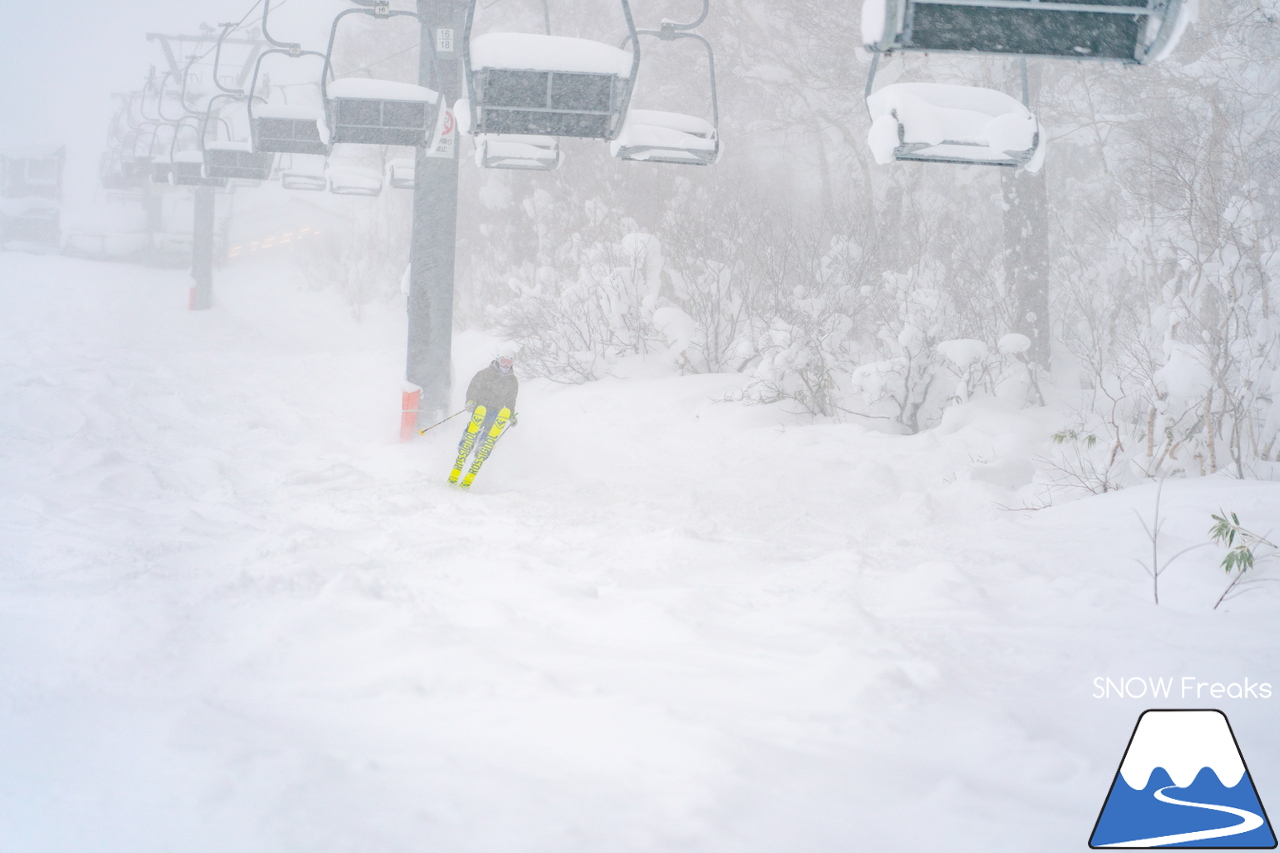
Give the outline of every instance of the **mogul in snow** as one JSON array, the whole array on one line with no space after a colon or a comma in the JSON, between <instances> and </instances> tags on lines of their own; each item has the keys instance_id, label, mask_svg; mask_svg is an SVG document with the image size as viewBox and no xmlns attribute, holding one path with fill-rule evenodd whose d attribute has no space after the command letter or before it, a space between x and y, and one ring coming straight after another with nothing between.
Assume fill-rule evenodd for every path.
<instances>
[{"instance_id":1,"label":"mogul in snow","mask_svg":"<svg viewBox=\"0 0 1280 853\"><path fill-rule=\"evenodd\" d=\"M517 418L514 412L518 389L518 381L514 373L514 351L505 348L487 367L477 372L468 386L466 408L472 415L460 442L458 456L449 478L450 483L458 483L468 457L475 448L475 459L460 485L468 489L498 439L507 428L516 426ZM482 440L477 447L477 439L482 436Z\"/></svg>"}]
</instances>

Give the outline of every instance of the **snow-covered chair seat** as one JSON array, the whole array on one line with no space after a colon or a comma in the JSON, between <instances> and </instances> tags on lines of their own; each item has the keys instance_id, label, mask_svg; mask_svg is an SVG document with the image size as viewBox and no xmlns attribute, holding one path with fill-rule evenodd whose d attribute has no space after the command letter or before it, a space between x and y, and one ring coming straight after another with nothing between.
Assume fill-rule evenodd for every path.
<instances>
[{"instance_id":1,"label":"snow-covered chair seat","mask_svg":"<svg viewBox=\"0 0 1280 853\"><path fill-rule=\"evenodd\" d=\"M411 84L367 78L341 78L325 85L326 111L331 143L346 143L419 146L427 145L434 132L440 98L437 92L428 88Z\"/></svg>"},{"instance_id":2,"label":"snow-covered chair seat","mask_svg":"<svg viewBox=\"0 0 1280 853\"><path fill-rule=\"evenodd\" d=\"M205 163L205 175L212 178L222 178L260 181L269 178L276 154L270 151L254 152L250 142L214 141L205 143L204 159Z\"/></svg>"},{"instance_id":3,"label":"snow-covered chair seat","mask_svg":"<svg viewBox=\"0 0 1280 853\"><path fill-rule=\"evenodd\" d=\"M323 191L327 189L327 179L323 170L317 171L302 169L288 169L282 171L280 176L282 188L287 190L310 191Z\"/></svg>"},{"instance_id":4,"label":"snow-covered chair seat","mask_svg":"<svg viewBox=\"0 0 1280 853\"><path fill-rule=\"evenodd\" d=\"M315 155L290 154L280 158L277 168L283 190L324 191L328 188L326 171L327 163L323 156Z\"/></svg>"},{"instance_id":5,"label":"snow-covered chair seat","mask_svg":"<svg viewBox=\"0 0 1280 853\"><path fill-rule=\"evenodd\" d=\"M703 165L714 163L719 154L719 145L715 126L699 117L668 112L633 108L629 110L621 133L611 144L611 155L627 160L682 164Z\"/></svg>"},{"instance_id":6,"label":"snow-covered chair seat","mask_svg":"<svg viewBox=\"0 0 1280 853\"><path fill-rule=\"evenodd\" d=\"M415 177L416 167L415 160L407 158L398 158L390 161L387 165L387 182L392 188L401 189L413 189L415 185Z\"/></svg>"},{"instance_id":7,"label":"snow-covered chair seat","mask_svg":"<svg viewBox=\"0 0 1280 853\"><path fill-rule=\"evenodd\" d=\"M330 193L342 195L376 196L382 191L383 177L380 171L362 167L330 164L328 172L328 188Z\"/></svg>"},{"instance_id":8,"label":"snow-covered chair seat","mask_svg":"<svg viewBox=\"0 0 1280 853\"><path fill-rule=\"evenodd\" d=\"M1032 5L1001 0L966 0L957 3L938 0L864 0L862 7L862 40L868 50L876 52L919 51L975 51L981 53L1118 61L1129 64L1145 64L1166 57L1178 41L1197 5L1193 0L1168 0L1156 4L1131 0L1070 0Z\"/></svg>"},{"instance_id":9,"label":"snow-covered chair seat","mask_svg":"<svg viewBox=\"0 0 1280 853\"><path fill-rule=\"evenodd\" d=\"M877 163L886 164L894 160L1011 166L1023 166L1032 171L1038 170L1043 160L1042 134L1036 117L1017 100L999 91L951 84L904 83L885 86L866 99L873 122L867 139Z\"/></svg>"},{"instance_id":10,"label":"snow-covered chair seat","mask_svg":"<svg viewBox=\"0 0 1280 853\"><path fill-rule=\"evenodd\" d=\"M568 37L521 33L492 33L474 38L466 47L474 133L612 139L620 128L629 95L636 55L600 42Z\"/></svg>"},{"instance_id":11,"label":"snow-covered chair seat","mask_svg":"<svg viewBox=\"0 0 1280 853\"><path fill-rule=\"evenodd\" d=\"M287 105L263 105L250 108L252 112L251 127L255 151L298 154L327 154L329 149L329 135L324 112L322 108Z\"/></svg>"},{"instance_id":12,"label":"snow-covered chair seat","mask_svg":"<svg viewBox=\"0 0 1280 853\"><path fill-rule=\"evenodd\" d=\"M554 171L564 159L557 139L553 137L529 135L481 134L476 137L476 163L483 168L540 171Z\"/></svg>"}]
</instances>

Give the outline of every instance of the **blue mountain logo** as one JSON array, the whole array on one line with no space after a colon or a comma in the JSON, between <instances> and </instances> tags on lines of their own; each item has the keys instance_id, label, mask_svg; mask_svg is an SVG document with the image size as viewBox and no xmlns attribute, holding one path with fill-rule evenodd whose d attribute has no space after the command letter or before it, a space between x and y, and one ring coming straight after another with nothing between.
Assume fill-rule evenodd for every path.
<instances>
[{"instance_id":1,"label":"blue mountain logo","mask_svg":"<svg viewBox=\"0 0 1280 853\"><path fill-rule=\"evenodd\" d=\"M1090 839L1089 847L1145 849L1172 847L1194 847L1224 849L1275 849L1278 844L1225 714L1217 710L1147 710L1140 716Z\"/></svg>"}]
</instances>

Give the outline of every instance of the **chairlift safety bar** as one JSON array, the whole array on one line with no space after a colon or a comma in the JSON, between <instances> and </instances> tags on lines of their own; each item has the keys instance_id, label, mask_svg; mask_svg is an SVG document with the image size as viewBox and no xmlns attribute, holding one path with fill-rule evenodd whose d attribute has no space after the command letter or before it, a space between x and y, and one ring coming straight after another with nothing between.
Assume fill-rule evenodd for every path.
<instances>
[{"instance_id":1,"label":"chairlift safety bar","mask_svg":"<svg viewBox=\"0 0 1280 853\"><path fill-rule=\"evenodd\" d=\"M713 116L712 125L716 132L717 150L719 145L719 133L718 91L715 68L714 52L709 42L699 34L687 31L703 21L707 15L709 0L705 0L703 13L693 24L668 26L669 22L664 21L662 30L637 30L637 35L647 35L654 36L664 41L673 41L684 38L697 40L706 48L710 82L711 103ZM624 47L630 39L629 35L623 42Z\"/></svg>"}]
</instances>

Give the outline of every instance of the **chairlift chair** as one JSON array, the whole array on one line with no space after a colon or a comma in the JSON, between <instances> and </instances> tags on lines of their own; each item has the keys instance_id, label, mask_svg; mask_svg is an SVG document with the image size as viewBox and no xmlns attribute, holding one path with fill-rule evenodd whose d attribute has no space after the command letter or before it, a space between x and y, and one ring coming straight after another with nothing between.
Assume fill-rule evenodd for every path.
<instances>
[{"instance_id":1,"label":"chairlift chair","mask_svg":"<svg viewBox=\"0 0 1280 853\"><path fill-rule=\"evenodd\" d=\"M337 195L376 196L381 193L383 182L383 174L377 170L330 161L327 171L329 192Z\"/></svg>"},{"instance_id":2,"label":"chairlift chair","mask_svg":"<svg viewBox=\"0 0 1280 853\"><path fill-rule=\"evenodd\" d=\"M242 142L221 140L205 142L205 172L208 177L260 182L269 178L275 156L275 152L257 152L252 150L252 144L247 141Z\"/></svg>"},{"instance_id":3,"label":"chairlift chair","mask_svg":"<svg viewBox=\"0 0 1280 853\"><path fill-rule=\"evenodd\" d=\"M302 191L317 191L324 192L327 188L327 180L324 160L316 155L307 155L308 160L319 160L314 164L291 162L289 167L281 171L281 184L283 189Z\"/></svg>"},{"instance_id":4,"label":"chairlift chair","mask_svg":"<svg viewBox=\"0 0 1280 853\"><path fill-rule=\"evenodd\" d=\"M199 57L193 54L182 72L182 83L179 101L185 114L174 121L174 132L170 142L169 157L171 168L169 175L170 183L176 186L204 186L225 187L228 179L207 176L204 169L205 161L203 146L206 127L209 121L213 101L212 97L204 113L194 110L187 103L187 91L191 68ZM178 142L184 128L195 134L194 147L179 151ZM159 102L162 108L163 100L162 96Z\"/></svg>"},{"instance_id":5,"label":"chairlift chair","mask_svg":"<svg viewBox=\"0 0 1280 853\"><path fill-rule=\"evenodd\" d=\"M199 132L200 148L204 155L204 175L209 178L243 181L260 181L269 178L276 153L255 151L250 140L239 141L230 139L230 124L219 114L215 129L215 138L212 142L207 138L209 126L213 124L215 105L221 101L232 100L246 103L246 112L251 96L241 89L231 89L222 84L218 72L222 43L233 24L225 24L219 38L213 73L215 84L222 92L209 98ZM223 140L216 139L218 125L228 128L228 138Z\"/></svg>"},{"instance_id":6,"label":"chairlift chair","mask_svg":"<svg viewBox=\"0 0 1280 853\"><path fill-rule=\"evenodd\" d=\"M136 128L125 133L119 149L119 165L122 178L127 182L132 182L145 177L143 170L139 167L136 149L139 143L139 132Z\"/></svg>"},{"instance_id":7,"label":"chairlift chair","mask_svg":"<svg viewBox=\"0 0 1280 853\"><path fill-rule=\"evenodd\" d=\"M199 135L204 177L215 179L230 179L260 181L269 178L275 156L275 152L257 152L253 150L251 142L226 139L207 140L207 129L210 124L227 128L230 137L229 124L224 118L212 116L217 99L230 96L219 95L211 98Z\"/></svg>"},{"instance_id":8,"label":"chairlift chair","mask_svg":"<svg viewBox=\"0 0 1280 853\"><path fill-rule=\"evenodd\" d=\"M1022 101L996 90L964 85L925 83L896 83L872 91L880 56L873 58L867 83L865 98L872 125L868 135L868 141L877 163L886 164L894 160L956 164L1025 167L1034 172L1038 170L1043 159L1042 132L1038 121L1028 108L1025 59L1022 63Z\"/></svg>"},{"instance_id":9,"label":"chairlift chair","mask_svg":"<svg viewBox=\"0 0 1280 853\"><path fill-rule=\"evenodd\" d=\"M709 71L712 119L709 123L705 118L664 111L631 108L628 112L622 131L611 145L611 153L622 160L693 165L707 165L715 162L721 153L718 132L718 102L713 51L706 39L691 31L704 21L709 11L709 0L704 0L701 16L689 23L663 22L660 30L640 30L638 34L654 37L664 41L692 38L702 44L706 51Z\"/></svg>"},{"instance_id":10,"label":"chairlift chair","mask_svg":"<svg viewBox=\"0 0 1280 853\"><path fill-rule=\"evenodd\" d=\"M388 162L386 179L389 186L396 189L415 189L415 160L410 158L397 158Z\"/></svg>"},{"instance_id":11,"label":"chairlift chair","mask_svg":"<svg viewBox=\"0 0 1280 853\"><path fill-rule=\"evenodd\" d=\"M1129 64L1144 64L1163 57L1173 48L1187 21L1189 9L1182 0L1073 0L1045 2L1034 0L863 0L862 35L866 49L875 53L901 51L932 52L961 52L1117 61Z\"/></svg>"},{"instance_id":12,"label":"chairlift chair","mask_svg":"<svg viewBox=\"0 0 1280 853\"><path fill-rule=\"evenodd\" d=\"M255 107L254 102L261 65L266 56L273 54L283 54L295 59L305 56L317 57L326 62L322 67L322 75L328 66L326 54L315 51L303 50L300 44L280 42L271 37L267 29L270 0L264 0L262 35L273 47L262 52L257 58L249 90L248 111L254 151L299 154L328 155L331 146L323 108L296 105L264 103Z\"/></svg>"},{"instance_id":13,"label":"chairlift chair","mask_svg":"<svg viewBox=\"0 0 1280 853\"><path fill-rule=\"evenodd\" d=\"M491 33L471 38L478 0L469 0L462 43L464 69L469 96L472 134L587 138L614 140L621 132L640 61L637 34L628 0L620 0L632 48L629 52L597 41L550 35L549 21L546 34L516 33Z\"/></svg>"},{"instance_id":14,"label":"chairlift chair","mask_svg":"<svg viewBox=\"0 0 1280 853\"><path fill-rule=\"evenodd\" d=\"M188 117L184 117L175 130L170 149L170 161L171 165L170 182L176 186L202 186L225 187L228 179L206 175L205 170L205 158L200 146L200 140L198 135L195 147L178 151L177 143L184 127L199 135L199 128L186 122Z\"/></svg>"},{"instance_id":15,"label":"chairlift chair","mask_svg":"<svg viewBox=\"0 0 1280 853\"><path fill-rule=\"evenodd\" d=\"M176 131L176 126L169 122L163 122L156 126L155 132L151 138L148 155L149 167L149 176L152 184L171 184L172 162L169 151L172 140L172 136ZM167 129L170 138L167 143L161 139Z\"/></svg>"},{"instance_id":16,"label":"chairlift chair","mask_svg":"<svg viewBox=\"0 0 1280 853\"><path fill-rule=\"evenodd\" d=\"M346 77L330 81L333 51L338 25L346 15L361 14L384 20L405 15L419 21L417 13L390 9L388 2L378 2L369 7L343 10L334 18L320 83L331 143L349 143L412 146L425 146L432 140L442 96L436 91L419 85L371 78ZM429 41L419 48L434 51L434 43Z\"/></svg>"},{"instance_id":17,"label":"chairlift chair","mask_svg":"<svg viewBox=\"0 0 1280 853\"><path fill-rule=\"evenodd\" d=\"M480 134L475 137L477 166L485 168L532 171L552 171L559 167L564 158L556 137L509 134Z\"/></svg>"}]
</instances>

